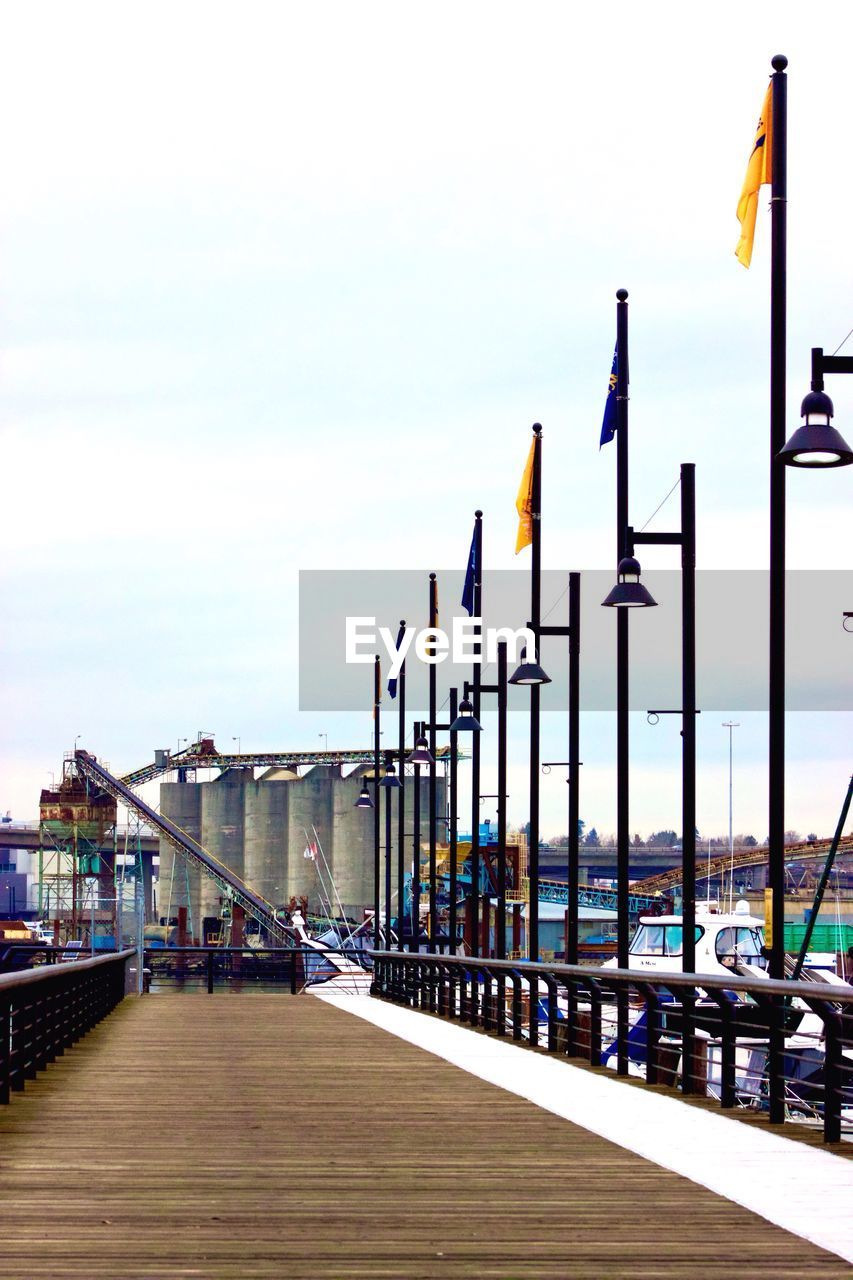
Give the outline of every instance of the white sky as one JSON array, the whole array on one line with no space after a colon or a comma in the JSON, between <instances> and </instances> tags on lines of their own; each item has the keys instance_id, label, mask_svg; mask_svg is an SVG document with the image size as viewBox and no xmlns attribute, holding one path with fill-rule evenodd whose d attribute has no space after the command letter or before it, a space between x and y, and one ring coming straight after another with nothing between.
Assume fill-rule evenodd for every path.
<instances>
[{"instance_id":1,"label":"white sky","mask_svg":"<svg viewBox=\"0 0 853 1280\"><path fill-rule=\"evenodd\" d=\"M513 566L514 498L534 419L545 425L544 562L553 569L612 564L615 447L598 455L597 441L614 337L615 288L631 290L632 518L641 525L676 478L680 461L696 461L701 567L766 566L769 218L762 202L752 271L737 265L735 207L773 52L790 57L789 410L796 423L812 344L834 349L853 325L849 222L850 8L842 4L718 4L690 23L685 5L447 4L33 4L5 7L0 28L2 359L4 643L0 807L26 819L74 738L123 770L203 727L252 749L366 742L370 718L301 716L297 710L296 577L299 568L464 566L474 506L486 510L486 565ZM803 830L831 831L850 770L851 715L791 717L788 824ZM849 567L851 472L789 474L789 565ZM635 728L632 828L679 827L678 734ZM738 730L735 827L766 835L765 722L733 711ZM616 825L612 724L585 716L583 817L603 831ZM727 733L714 720L700 726L699 830L716 833L727 825ZM526 819L524 723L514 725L510 816ZM545 833L565 830L565 784L552 778L542 793ZM853 384L832 384L840 429L853 435ZM564 759L565 724L548 716L542 755Z\"/></svg>"}]
</instances>

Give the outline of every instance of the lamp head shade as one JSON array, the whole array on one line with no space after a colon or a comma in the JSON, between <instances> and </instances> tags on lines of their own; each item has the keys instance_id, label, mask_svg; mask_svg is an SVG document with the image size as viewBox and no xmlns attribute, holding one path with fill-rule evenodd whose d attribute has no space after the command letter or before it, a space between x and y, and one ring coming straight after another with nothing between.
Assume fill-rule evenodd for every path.
<instances>
[{"instance_id":1,"label":"lamp head shade","mask_svg":"<svg viewBox=\"0 0 853 1280\"><path fill-rule=\"evenodd\" d=\"M406 762L415 765L430 765L434 762L434 758L428 747L428 742L425 736L421 735L416 739L414 748L410 754L406 757Z\"/></svg>"},{"instance_id":2,"label":"lamp head shade","mask_svg":"<svg viewBox=\"0 0 853 1280\"><path fill-rule=\"evenodd\" d=\"M482 726L474 716L472 702L466 697L460 702L457 716L450 726L450 732L456 733L461 732L482 732Z\"/></svg>"},{"instance_id":3,"label":"lamp head shade","mask_svg":"<svg viewBox=\"0 0 853 1280\"><path fill-rule=\"evenodd\" d=\"M853 452L843 437L831 424L834 411L832 400L825 392L812 390L806 396L801 405L802 424L793 434L780 452L779 457L786 465L800 467L827 468L853 464Z\"/></svg>"},{"instance_id":4,"label":"lamp head shade","mask_svg":"<svg viewBox=\"0 0 853 1280\"><path fill-rule=\"evenodd\" d=\"M526 648L522 653L519 665L509 678L508 683L517 686L537 686L550 683L551 679L535 659L531 662L527 660Z\"/></svg>"},{"instance_id":5,"label":"lamp head shade","mask_svg":"<svg viewBox=\"0 0 853 1280\"><path fill-rule=\"evenodd\" d=\"M617 583L602 603L605 607L656 607L657 603L640 581L641 567L639 563L633 556L620 559L617 572Z\"/></svg>"},{"instance_id":6,"label":"lamp head shade","mask_svg":"<svg viewBox=\"0 0 853 1280\"><path fill-rule=\"evenodd\" d=\"M358 797L353 807L364 809L370 809L374 808L373 802L370 796L366 781L364 782Z\"/></svg>"}]
</instances>

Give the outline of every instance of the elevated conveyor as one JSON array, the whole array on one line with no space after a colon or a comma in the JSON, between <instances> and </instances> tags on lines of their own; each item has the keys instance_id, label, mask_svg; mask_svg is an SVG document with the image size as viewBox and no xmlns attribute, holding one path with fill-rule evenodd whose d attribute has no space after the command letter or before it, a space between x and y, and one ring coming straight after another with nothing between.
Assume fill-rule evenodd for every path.
<instances>
[{"instance_id":1,"label":"elevated conveyor","mask_svg":"<svg viewBox=\"0 0 853 1280\"><path fill-rule=\"evenodd\" d=\"M332 750L236 753L218 751L211 739L204 739L176 753L163 752L159 759L122 776L118 781L127 786L136 787L179 769L212 768L226 769L230 768L279 767L294 769L311 765L334 766L373 764L374 750ZM441 762L450 760L450 747L443 747L436 752L436 759ZM457 750L457 760L466 758L463 751Z\"/></svg>"},{"instance_id":2,"label":"elevated conveyor","mask_svg":"<svg viewBox=\"0 0 853 1280\"><path fill-rule=\"evenodd\" d=\"M246 915L255 919L271 938L285 945L292 945L294 940L293 931L276 917L275 908L223 863L169 819L161 815L139 798L125 782L114 777L87 751L79 749L75 751L75 764L79 773L106 793L142 817L146 823L173 847L211 878L223 894L245 911Z\"/></svg>"},{"instance_id":3,"label":"elevated conveyor","mask_svg":"<svg viewBox=\"0 0 853 1280\"><path fill-rule=\"evenodd\" d=\"M738 869L767 864L768 854L766 846L757 846L753 848L735 852L733 859L729 852L706 862L697 850L696 871L696 881L714 878L728 872L731 868ZM682 870L680 865L669 871L634 882L631 887L631 892L646 895L665 892L682 884ZM805 841L785 846L784 859L786 863L814 860L825 858L833 842L830 838L814 841ZM853 852L853 834L840 839L837 851L839 855Z\"/></svg>"}]
</instances>

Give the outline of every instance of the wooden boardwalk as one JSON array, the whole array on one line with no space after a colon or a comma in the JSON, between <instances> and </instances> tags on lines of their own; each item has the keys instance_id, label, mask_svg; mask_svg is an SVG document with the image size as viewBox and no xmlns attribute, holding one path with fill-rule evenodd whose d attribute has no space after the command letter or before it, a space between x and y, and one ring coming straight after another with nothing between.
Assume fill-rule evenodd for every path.
<instances>
[{"instance_id":1,"label":"wooden boardwalk","mask_svg":"<svg viewBox=\"0 0 853 1280\"><path fill-rule=\"evenodd\" d=\"M848 1264L727 1201L311 996L158 996L129 1000L0 1112L0 1272L6 1280L237 1278L477 1277L518 1278L721 1280L743 1274L755 1280L849 1277Z\"/></svg>"}]
</instances>

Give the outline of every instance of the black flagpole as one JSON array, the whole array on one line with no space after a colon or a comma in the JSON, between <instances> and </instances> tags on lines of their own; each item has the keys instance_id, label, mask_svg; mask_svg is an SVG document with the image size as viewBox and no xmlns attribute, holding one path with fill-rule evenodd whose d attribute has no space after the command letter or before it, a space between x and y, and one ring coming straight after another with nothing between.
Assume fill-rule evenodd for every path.
<instances>
[{"instance_id":1,"label":"black flagpole","mask_svg":"<svg viewBox=\"0 0 853 1280\"><path fill-rule=\"evenodd\" d=\"M786 387L787 125L787 58L780 54L773 58L772 94L771 301L770 421L770 569L768 765L769 789L768 881L771 892L771 927L770 978L784 978L785 869L784 864L785 782L785 504L786 468L779 454L786 442L785 411ZM781 1124L785 1114L780 1072L770 1071L769 1121ZM781 1058L783 1039L778 1026L770 1039L770 1058Z\"/></svg>"}]
</instances>

